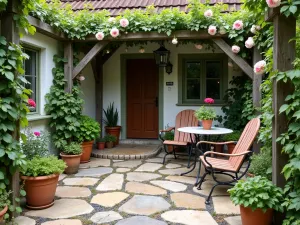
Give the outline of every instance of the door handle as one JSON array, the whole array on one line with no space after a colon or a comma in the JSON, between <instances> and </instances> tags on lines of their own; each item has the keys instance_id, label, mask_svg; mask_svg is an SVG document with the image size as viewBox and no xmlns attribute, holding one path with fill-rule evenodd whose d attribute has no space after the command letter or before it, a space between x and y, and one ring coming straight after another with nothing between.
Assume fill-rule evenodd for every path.
<instances>
[{"instance_id":1,"label":"door handle","mask_svg":"<svg viewBox=\"0 0 300 225\"><path fill-rule=\"evenodd\" d=\"M158 97L155 98L155 104L157 108L158 106Z\"/></svg>"}]
</instances>

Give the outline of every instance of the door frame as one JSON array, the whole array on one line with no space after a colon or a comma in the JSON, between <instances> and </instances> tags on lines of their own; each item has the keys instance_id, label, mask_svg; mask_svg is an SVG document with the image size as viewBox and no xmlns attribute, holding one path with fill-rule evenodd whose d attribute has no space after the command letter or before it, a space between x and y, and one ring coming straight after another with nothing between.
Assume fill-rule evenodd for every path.
<instances>
[{"instance_id":1,"label":"door frame","mask_svg":"<svg viewBox=\"0 0 300 225\"><path fill-rule=\"evenodd\" d=\"M126 79L127 63L126 63L128 59L154 59L154 55L150 53L146 53L142 54L141 53L137 54L122 54L120 55L121 59L121 80L120 84L121 94L121 124L122 128L121 137L123 139L127 139L127 96ZM163 129L163 109L164 103L163 105L164 77L164 66L162 69L160 66L159 70L158 79L159 84L158 85L158 102L159 100L158 108L159 106L158 113L158 125L159 129Z\"/></svg>"}]
</instances>

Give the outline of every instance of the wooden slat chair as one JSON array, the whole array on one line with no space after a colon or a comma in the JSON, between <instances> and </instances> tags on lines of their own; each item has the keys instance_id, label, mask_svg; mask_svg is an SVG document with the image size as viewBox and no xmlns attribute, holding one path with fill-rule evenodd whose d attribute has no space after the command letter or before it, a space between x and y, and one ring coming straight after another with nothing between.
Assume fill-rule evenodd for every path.
<instances>
[{"instance_id":1,"label":"wooden slat chair","mask_svg":"<svg viewBox=\"0 0 300 225\"><path fill-rule=\"evenodd\" d=\"M163 165L165 162L166 156L173 153L176 160L176 155L182 155L184 154L176 153L176 149L179 147L183 147L187 148L189 157L188 166L189 167L191 155L191 150L192 152L191 145L192 141L191 139L191 135L186 133L180 132L176 129L183 127L199 126L198 125L198 121L194 115L195 110L184 110L177 114L176 119L175 127L171 127L165 130L160 130L160 138L163 142L164 148L166 153L163 160ZM162 133L163 135L163 133L172 131L173 129L174 131L174 140L164 140ZM168 151L167 145L172 146L172 150Z\"/></svg>"},{"instance_id":2,"label":"wooden slat chair","mask_svg":"<svg viewBox=\"0 0 300 225\"><path fill-rule=\"evenodd\" d=\"M205 177L209 174L211 174L216 183L212 188L206 200L206 204L209 204L211 196L215 188L220 185L225 185L234 186L234 183L241 179L247 172L249 168L251 162L251 158L252 152L251 147L258 133L260 126L260 121L257 117L248 122L235 147L232 154L221 153L212 151L205 152L204 155L200 156L200 162L204 165L205 171L199 182L198 190L201 190L201 186L204 181ZM217 174L222 174L227 175L233 179L226 181L219 181L215 175ZM231 142L224 142L220 143L216 142L201 141L197 143L197 147L201 146L202 143L218 145L217 144L225 145L224 144L233 143ZM227 156L228 159L215 158L211 157L212 155L223 156ZM241 168L244 162L248 162L244 171L240 171ZM199 170L202 168L200 166Z\"/></svg>"}]
</instances>

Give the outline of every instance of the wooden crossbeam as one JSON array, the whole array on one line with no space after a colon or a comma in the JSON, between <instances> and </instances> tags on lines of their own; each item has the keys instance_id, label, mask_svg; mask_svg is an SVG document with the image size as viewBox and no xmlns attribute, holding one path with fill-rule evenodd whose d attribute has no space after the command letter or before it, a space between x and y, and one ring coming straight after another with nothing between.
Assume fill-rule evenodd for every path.
<instances>
[{"instance_id":1,"label":"wooden crossbeam","mask_svg":"<svg viewBox=\"0 0 300 225\"><path fill-rule=\"evenodd\" d=\"M84 57L74 69L72 75L72 79L74 79L84 68L103 48L110 42L106 41L102 41L104 42L99 42L94 45L94 46Z\"/></svg>"},{"instance_id":2,"label":"wooden crossbeam","mask_svg":"<svg viewBox=\"0 0 300 225\"><path fill-rule=\"evenodd\" d=\"M224 51L227 55L229 57L242 69L244 73L248 75L252 80L253 78L253 68L242 58L238 55L232 52L231 48L223 39L219 38L217 39L213 39L214 43Z\"/></svg>"}]
</instances>

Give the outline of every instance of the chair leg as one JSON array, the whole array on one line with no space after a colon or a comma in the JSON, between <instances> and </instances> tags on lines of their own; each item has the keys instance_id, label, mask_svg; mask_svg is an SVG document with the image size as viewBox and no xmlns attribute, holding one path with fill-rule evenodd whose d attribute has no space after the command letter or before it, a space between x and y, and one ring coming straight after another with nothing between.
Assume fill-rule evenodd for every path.
<instances>
[{"instance_id":1,"label":"chair leg","mask_svg":"<svg viewBox=\"0 0 300 225\"><path fill-rule=\"evenodd\" d=\"M189 145L188 150L188 155L189 153L188 162L187 168L190 168L191 157L192 153L192 149Z\"/></svg>"},{"instance_id":2,"label":"chair leg","mask_svg":"<svg viewBox=\"0 0 300 225\"><path fill-rule=\"evenodd\" d=\"M212 188L205 202L205 204L209 205L210 203L211 196L215 188L219 185L221 184L215 184Z\"/></svg>"},{"instance_id":3,"label":"chair leg","mask_svg":"<svg viewBox=\"0 0 300 225\"><path fill-rule=\"evenodd\" d=\"M201 178L200 182L199 180L199 185L197 189L200 190L201 190L202 183L203 183L205 178L208 174L208 172L206 171Z\"/></svg>"},{"instance_id":4,"label":"chair leg","mask_svg":"<svg viewBox=\"0 0 300 225\"><path fill-rule=\"evenodd\" d=\"M177 159L175 150L174 145L172 146L174 158Z\"/></svg>"},{"instance_id":5,"label":"chair leg","mask_svg":"<svg viewBox=\"0 0 300 225\"><path fill-rule=\"evenodd\" d=\"M201 182L199 180L201 172L201 166L202 164L200 160L199 163L199 168L197 174L196 183L193 185L196 186Z\"/></svg>"}]
</instances>

